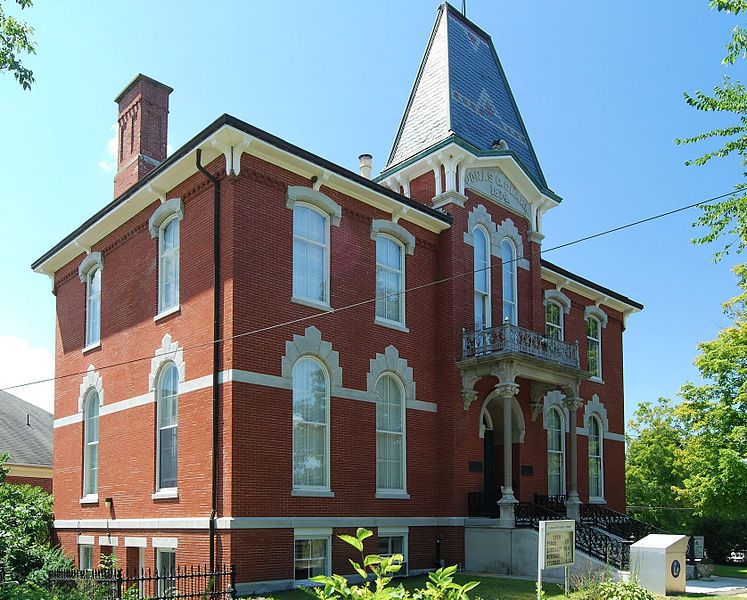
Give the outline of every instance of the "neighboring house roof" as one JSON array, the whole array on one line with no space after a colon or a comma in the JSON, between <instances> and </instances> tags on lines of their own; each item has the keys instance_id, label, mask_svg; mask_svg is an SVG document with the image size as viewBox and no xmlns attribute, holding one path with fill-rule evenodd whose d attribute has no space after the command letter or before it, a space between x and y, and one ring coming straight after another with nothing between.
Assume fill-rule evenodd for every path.
<instances>
[{"instance_id":1,"label":"neighboring house roof","mask_svg":"<svg viewBox=\"0 0 747 600\"><path fill-rule=\"evenodd\" d=\"M446 2L439 9L437 18L390 155L387 168L400 163L454 134L483 151L491 150L494 143L503 140L528 172L538 180L542 187L548 186L490 36Z\"/></svg>"},{"instance_id":2,"label":"neighboring house roof","mask_svg":"<svg viewBox=\"0 0 747 600\"><path fill-rule=\"evenodd\" d=\"M35 465L52 466L53 444L53 416L46 411L6 392L0 391L0 453L8 452L11 456L9 463L19 465Z\"/></svg>"}]
</instances>

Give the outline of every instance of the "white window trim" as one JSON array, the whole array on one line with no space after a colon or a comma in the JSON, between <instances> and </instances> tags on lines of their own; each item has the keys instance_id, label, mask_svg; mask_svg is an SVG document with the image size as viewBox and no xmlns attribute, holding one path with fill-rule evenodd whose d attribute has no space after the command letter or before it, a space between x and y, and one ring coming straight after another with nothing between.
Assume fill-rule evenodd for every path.
<instances>
[{"instance_id":1,"label":"white window trim","mask_svg":"<svg viewBox=\"0 0 747 600\"><path fill-rule=\"evenodd\" d=\"M549 437L554 430L549 429L549 423L546 428L548 432L547 437L547 459L548 471L547 486L548 494L550 494L550 459L550 454L560 454L562 458L561 465L561 488L559 496L567 493L566 462L566 419L564 413L556 406L551 406L547 412L554 411L559 417L560 421L561 443L561 451L551 451L549 445Z\"/></svg>"},{"instance_id":2,"label":"white window trim","mask_svg":"<svg viewBox=\"0 0 747 600\"><path fill-rule=\"evenodd\" d=\"M179 388L180 379L178 366L173 362L169 360L164 360L156 376L155 386L156 404L156 447L155 492L152 496L153 500L178 497L178 486L160 488L160 450L161 438L160 434L161 430L160 421L161 404L160 389L160 379L168 366L172 365L177 371L177 423L175 427L177 431L177 483L178 481L178 466L179 462L178 458L179 450L178 438L179 424L179 399L181 392Z\"/></svg>"},{"instance_id":3,"label":"white window trim","mask_svg":"<svg viewBox=\"0 0 747 600\"><path fill-rule=\"evenodd\" d=\"M331 380L330 373L325 363L316 356L306 355L299 358L293 365L291 373L291 383L292 381L292 372L301 360L308 359L317 362L325 375L326 381L325 422L325 482L322 486L304 485L300 485L295 483L293 475L293 463L291 473L292 490L291 494L296 496L309 495L320 497L334 497L331 488L331 446L331 438L330 434L331 426L331 412L330 408L331 394ZM292 439L291 456L292 462L295 446L295 432L292 427ZM292 396L293 390L291 384L291 404L293 401Z\"/></svg>"},{"instance_id":4,"label":"white window trim","mask_svg":"<svg viewBox=\"0 0 747 600\"><path fill-rule=\"evenodd\" d=\"M163 305L164 300L163 277L162 273L164 256L163 249L163 237L165 230L169 224L176 220L180 222L182 217L178 214L174 213L164 219L158 228L158 310L154 321L179 310L180 304L181 272L181 225L179 225L178 244L175 249L169 250L177 256L176 262L177 264L176 275L176 299L175 304L168 306Z\"/></svg>"},{"instance_id":5,"label":"white window trim","mask_svg":"<svg viewBox=\"0 0 747 600\"><path fill-rule=\"evenodd\" d=\"M375 241L379 235L387 235L397 241L404 249L406 253L410 255L414 254L416 244L416 240L415 236L402 226L389 220L381 219L373 219L371 223L371 228L370 235L371 239ZM403 264L404 262L404 253L403 255Z\"/></svg>"},{"instance_id":6,"label":"white window trim","mask_svg":"<svg viewBox=\"0 0 747 600\"><path fill-rule=\"evenodd\" d=\"M391 377L395 382L399 389L401 397L401 413L402 431L400 435L402 436L402 453L401 457L402 469L402 488L379 488L378 483L378 459L376 466L376 498L401 499L409 499L410 497L407 491L407 430L406 417L407 413L406 409L407 399L406 389L403 381L394 372L384 372L378 378L374 390L383 377ZM379 431L377 422L376 427L376 435L377 457L378 455L378 437Z\"/></svg>"},{"instance_id":7,"label":"white window trim","mask_svg":"<svg viewBox=\"0 0 747 600\"><path fill-rule=\"evenodd\" d=\"M295 551L295 547L296 541L303 540L317 540L321 539L326 541L326 564L325 575L331 575L332 569L332 532L331 528L296 528L294 531L293 555L294 577L293 579L294 587L309 587L318 585L309 579L299 580L295 579L295 564L296 560Z\"/></svg>"},{"instance_id":8,"label":"white window trim","mask_svg":"<svg viewBox=\"0 0 747 600\"><path fill-rule=\"evenodd\" d=\"M389 239L400 248L401 263L400 280L400 320L394 320L378 315L375 308L375 322L381 325L387 326L407 332L410 332L406 325L406 270L405 247L397 237L382 233L376 237L383 237ZM396 270L384 265L380 265L377 252L376 261L376 274L377 278L379 267L388 271L397 272Z\"/></svg>"},{"instance_id":9,"label":"white window trim","mask_svg":"<svg viewBox=\"0 0 747 600\"><path fill-rule=\"evenodd\" d=\"M94 387L90 387L86 393L83 402L83 461L82 490L81 503L84 504L98 502L98 476L100 464L100 457L99 453L100 445L100 399L97 391ZM98 400L97 405L98 413L96 417L97 421L97 430L98 432L96 442L97 463L96 476L96 492L86 493L90 483L89 465L90 461L89 450L87 413L86 409L92 394L96 394Z\"/></svg>"},{"instance_id":10,"label":"white window trim","mask_svg":"<svg viewBox=\"0 0 747 600\"><path fill-rule=\"evenodd\" d=\"M101 345L101 325L102 321L101 317L102 305L102 291L103 273L102 264L99 263L92 266L85 275L86 291L86 313L85 336L85 346L82 351L85 353ZM100 274L100 283L98 297L98 337L95 339L90 339L91 331L91 307L92 301L91 288L92 280L97 272Z\"/></svg>"},{"instance_id":11,"label":"white window trim","mask_svg":"<svg viewBox=\"0 0 747 600\"><path fill-rule=\"evenodd\" d=\"M545 302L545 322L546 326L545 333L546 337L550 337L548 334L548 329L551 327L555 328L559 328L560 332L560 336L558 339L563 342L565 338L564 321L564 309L562 305L558 302L554 300L546 299ZM559 310L559 324L550 323L547 317L547 307L550 305L556 306Z\"/></svg>"},{"instance_id":12,"label":"white window trim","mask_svg":"<svg viewBox=\"0 0 747 600\"><path fill-rule=\"evenodd\" d=\"M486 306L486 318L485 329L492 327L492 256L490 234L483 225L479 224L472 229L473 253L473 271L477 270L476 258L475 254L478 248L476 232L478 229L484 235L485 245L485 253L487 264L486 272L487 284L487 291L484 293L478 290L475 284L477 273L473 273L473 296L480 294ZM477 314L474 315L475 327L477 330ZM473 302L473 311L474 309L474 300Z\"/></svg>"},{"instance_id":13,"label":"white window trim","mask_svg":"<svg viewBox=\"0 0 747 600\"><path fill-rule=\"evenodd\" d=\"M403 563L402 567L396 576L399 577L403 577L408 576L409 568L409 527L377 527L377 538L382 538L403 537L403 543L402 553L403 557Z\"/></svg>"},{"instance_id":14,"label":"white window trim","mask_svg":"<svg viewBox=\"0 0 747 600\"><path fill-rule=\"evenodd\" d=\"M169 538L153 537L152 540L152 547L157 549L168 550L172 550L174 551L178 549L178 538Z\"/></svg>"},{"instance_id":15,"label":"white window trim","mask_svg":"<svg viewBox=\"0 0 747 600\"><path fill-rule=\"evenodd\" d=\"M501 283L503 283L505 265L502 259L502 247L504 242L508 242L512 249L512 258L511 266L513 273L512 277L513 287L513 295L514 299L513 306L514 321L509 323L518 326L519 307L518 288L518 270L517 266L518 258L516 243L509 237L504 237L501 241L501 275L502 273ZM505 290L502 289L502 311L505 301ZM502 324L506 322L506 317L502 313Z\"/></svg>"},{"instance_id":16,"label":"white window trim","mask_svg":"<svg viewBox=\"0 0 747 600\"><path fill-rule=\"evenodd\" d=\"M89 536L91 537L90 543L79 543L78 552L78 558L79 562L78 565L81 570L92 570L94 565L93 564L93 536ZM90 554L91 562L90 567L83 567L83 558L82 554L84 549L89 550Z\"/></svg>"},{"instance_id":17,"label":"white window trim","mask_svg":"<svg viewBox=\"0 0 747 600\"><path fill-rule=\"evenodd\" d=\"M589 416L587 425L588 445L589 450L588 454L589 476L589 503L595 503L597 504L606 503L605 496L604 458L604 426L599 415L594 413ZM600 466L599 481L600 479L601 496L591 496L591 462L592 456L590 452L591 442L591 424L592 420L596 422L598 427L599 441L599 455L598 455Z\"/></svg>"},{"instance_id":18,"label":"white window trim","mask_svg":"<svg viewBox=\"0 0 747 600\"><path fill-rule=\"evenodd\" d=\"M597 356L598 373L592 375L589 380L593 381L603 383L602 354L602 330L603 328L601 320L594 316L590 316L586 319L587 325L586 337L587 341L587 367L588 365L588 347L589 341L595 341L598 349ZM588 331L588 323L593 321L598 324L598 338L590 337Z\"/></svg>"},{"instance_id":19,"label":"white window trim","mask_svg":"<svg viewBox=\"0 0 747 600\"><path fill-rule=\"evenodd\" d=\"M305 201L299 201L294 203L292 215L293 223L292 239L294 243L297 238L305 243L320 246L319 242L299 236L295 233L295 224L296 208L306 208L322 216L325 224L325 240L324 249L325 253L324 270L324 297L322 300L302 295L292 287L292 294L291 301L302 304L306 304L311 303L313 307L325 310L333 310L330 303L331 291L331 229L330 225L331 217L327 211L312 203ZM292 250L292 268L295 268L295 257Z\"/></svg>"}]
</instances>

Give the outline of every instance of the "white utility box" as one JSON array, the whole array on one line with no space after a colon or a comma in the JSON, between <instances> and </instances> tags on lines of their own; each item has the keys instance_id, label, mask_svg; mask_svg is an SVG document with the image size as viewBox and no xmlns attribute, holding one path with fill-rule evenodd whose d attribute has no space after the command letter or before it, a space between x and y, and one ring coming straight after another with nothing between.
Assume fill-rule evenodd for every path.
<instances>
[{"instance_id":1,"label":"white utility box","mask_svg":"<svg viewBox=\"0 0 747 600\"><path fill-rule=\"evenodd\" d=\"M685 557L688 544L688 536L679 535L651 534L631 545L630 560L631 576L637 579L640 585L656 594L663 596L675 593L685 593L686 567Z\"/></svg>"}]
</instances>

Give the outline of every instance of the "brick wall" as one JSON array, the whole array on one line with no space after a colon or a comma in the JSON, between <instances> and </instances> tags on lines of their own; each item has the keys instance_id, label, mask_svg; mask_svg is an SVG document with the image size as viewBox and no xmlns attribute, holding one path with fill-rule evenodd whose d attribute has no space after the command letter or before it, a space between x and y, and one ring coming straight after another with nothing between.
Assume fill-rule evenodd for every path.
<instances>
[{"instance_id":1,"label":"brick wall","mask_svg":"<svg viewBox=\"0 0 747 600\"><path fill-rule=\"evenodd\" d=\"M53 482L52 478L32 477L28 477L13 475L8 475L5 480L5 483L16 485L27 485L39 487L49 493L53 493Z\"/></svg>"}]
</instances>

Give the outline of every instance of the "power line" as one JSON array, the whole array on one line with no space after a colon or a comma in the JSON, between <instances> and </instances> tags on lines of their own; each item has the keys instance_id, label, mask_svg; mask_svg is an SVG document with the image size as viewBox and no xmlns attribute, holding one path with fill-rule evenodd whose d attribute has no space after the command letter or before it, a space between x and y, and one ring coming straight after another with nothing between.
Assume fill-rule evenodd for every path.
<instances>
[{"instance_id":1,"label":"power line","mask_svg":"<svg viewBox=\"0 0 747 600\"><path fill-rule=\"evenodd\" d=\"M490 266L479 269L467 271L408 288L400 292L368 299L329 310L239 333L227 337L183 347L183 350L190 350L254 335L281 328L333 314L361 307L373 303L378 299L387 298L394 295L403 295L481 272L493 268ZM547 253L575 245L689 210L734 195L732 191L661 213L618 226L532 253L530 257ZM81 371L18 384L0 389L0 391L7 391L38 384L51 382L61 379L85 375L87 371ZM146 360L152 360L152 356L143 356L128 360L97 367L98 371L127 365ZM518 256L509 262L515 262L519 260Z\"/></svg>"}]
</instances>

